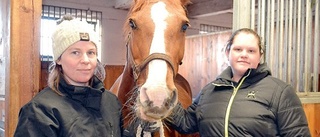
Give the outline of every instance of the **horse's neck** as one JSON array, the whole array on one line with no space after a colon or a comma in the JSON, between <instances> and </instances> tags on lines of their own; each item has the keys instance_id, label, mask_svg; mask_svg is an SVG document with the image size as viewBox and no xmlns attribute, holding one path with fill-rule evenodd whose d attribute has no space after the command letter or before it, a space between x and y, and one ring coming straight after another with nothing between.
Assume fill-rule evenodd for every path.
<instances>
[{"instance_id":1,"label":"horse's neck","mask_svg":"<svg viewBox=\"0 0 320 137\"><path fill-rule=\"evenodd\" d=\"M135 82L134 81L133 75L133 71L131 67L131 65L126 64L124 68L124 70L122 74L122 79L120 85L120 87L125 87L129 88L134 87Z\"/></svg>"},{"instance_id":2,"label":"horse's neck","mask_svg":"<svg viewBox=\"0 0 320 137\"><path fill-rule=\"evenodd\" d=\"M114 85L115 89L113 89L114 94L116 91L116 95L122 98L119 98L122 103L123 103L128 99L125 97L129 97L126 94L132 90L135 86L134 77L133 79L132 73L132 69L130 64L126 64L122 73L120 76L116 81Z\"/></svg>"}]
</instances>

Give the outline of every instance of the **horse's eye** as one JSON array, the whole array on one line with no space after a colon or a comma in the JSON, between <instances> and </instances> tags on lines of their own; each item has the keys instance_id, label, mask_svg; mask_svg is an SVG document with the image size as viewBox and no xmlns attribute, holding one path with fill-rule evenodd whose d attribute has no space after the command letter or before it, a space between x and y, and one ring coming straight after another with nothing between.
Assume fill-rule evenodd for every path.
<instances>
[{"instance_id":1,"label":"horse's eye","mask_svg":"<svg viewBox=\"0 0 320 137\"><path fill-rule=\"evenodd\" d=\"M137 27L135 23L131 18L129 21L129 24L132 29L136 29Z\"/></svg>"},{"instance_id":2,"label":"horse's eye","mask_svg":"<svg viewBox=\"0 0 320 137\"><path fill-rule=\"evenodd\" d=\"M189 23L185 23L182 27L182 31L185 32L188 28L190 25Z\"/></svg>"}]
</instances>

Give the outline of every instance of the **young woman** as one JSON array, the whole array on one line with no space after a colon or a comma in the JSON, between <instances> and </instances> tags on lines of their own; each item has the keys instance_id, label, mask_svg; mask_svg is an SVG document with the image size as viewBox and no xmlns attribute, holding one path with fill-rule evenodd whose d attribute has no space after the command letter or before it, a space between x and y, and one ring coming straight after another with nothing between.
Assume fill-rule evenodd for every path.
<instances>
[{"instance_id":1,"label":"young woman","mask_svg":"<svg viewBox=\"0 0 320 137\"><path fill-rule=\"evenodd\" d=\"M190 133L197 132L204 137L212 137L214 136L223 137L233 136L238 137L242 136L267 137L284 136L291 137L298 136L309 137L310 134L306 117L300 101L293 87L278 79L272 76L270 71L265 63L260 64L260 60L262 56L263 52L259 35L251 29L243 28L234 32L228 42L225 53L226 53L230 66L223 71L218 78L204 87L192 105L185 111L180 105L174 109L170 120L166 121L181 133Z\"/></svg>"},{"instance_id":2,"label":"young woman","mask_svg":"<svg viewBox=\"0 0 320 137\"><path fill-rule=\"evenodd\" d=\"M120 111L121 107L120 103L115 95L105 89L102 81L94 73L105 74L104 69L100 69L97 57L97 40L91 27L85 22L73 18L67 14L60 22L52 37L53 45L54 60L48 80L48 86L40 92L29 102L21 108L19 115L19 121L14 136L17 137L42 137L46 136L55 137L83 137L120 137L122 132L121 125L121 116Z\"/></svg>"}]
</instances>

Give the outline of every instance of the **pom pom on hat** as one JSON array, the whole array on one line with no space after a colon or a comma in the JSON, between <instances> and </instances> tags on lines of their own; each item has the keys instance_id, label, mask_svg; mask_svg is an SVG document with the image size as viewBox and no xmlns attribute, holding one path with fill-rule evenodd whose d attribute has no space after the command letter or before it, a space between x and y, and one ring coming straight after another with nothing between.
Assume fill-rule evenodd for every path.
<instances>
[{"instance_id":1,"label":"pom pom on hat","mask_svg":"<svg viewBox=\"0 0 320 137\"><path fill-rule=\"evenodd\" d=\"M87 22L83 21L81 21L78 19L73 18L71 15L65 15L62 19L57 22L58 25L52 36L52 38L53 46L52 44L54 60L55 62L67 48L73 44L79 41L90 41L94 43L97 47L98 42L97 37L94 32L92 28Z\"/></svg>"}]
</instances>

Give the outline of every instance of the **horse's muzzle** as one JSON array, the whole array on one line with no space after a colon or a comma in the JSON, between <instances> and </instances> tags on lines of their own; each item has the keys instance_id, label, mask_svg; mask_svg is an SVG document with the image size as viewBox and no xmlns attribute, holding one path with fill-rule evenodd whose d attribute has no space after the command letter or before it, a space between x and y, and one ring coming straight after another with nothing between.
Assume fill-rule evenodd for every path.
<instances>
[{"instance_id":1,"label":"horse's muzzle","mask_svg":"<svg viewBox=\"0 0 320 137\"><path fill-rule=\"evenodd\" d=\"M142 101L138 99L137 102L136 106L140 114L139 117L145 120L151 120L149 119L156 120L163 119L170 115L171 111L177 103L178 99L177 90L173 90L170 95L166 98L162 100L160 99L162 101L160 106L159 104L159 100L156 100L158 98L153 98L154 100L151 98L148 98L142 102L139 101ZM158 101L156 104L155 101Z\"/></svg>"}]
</instances>

